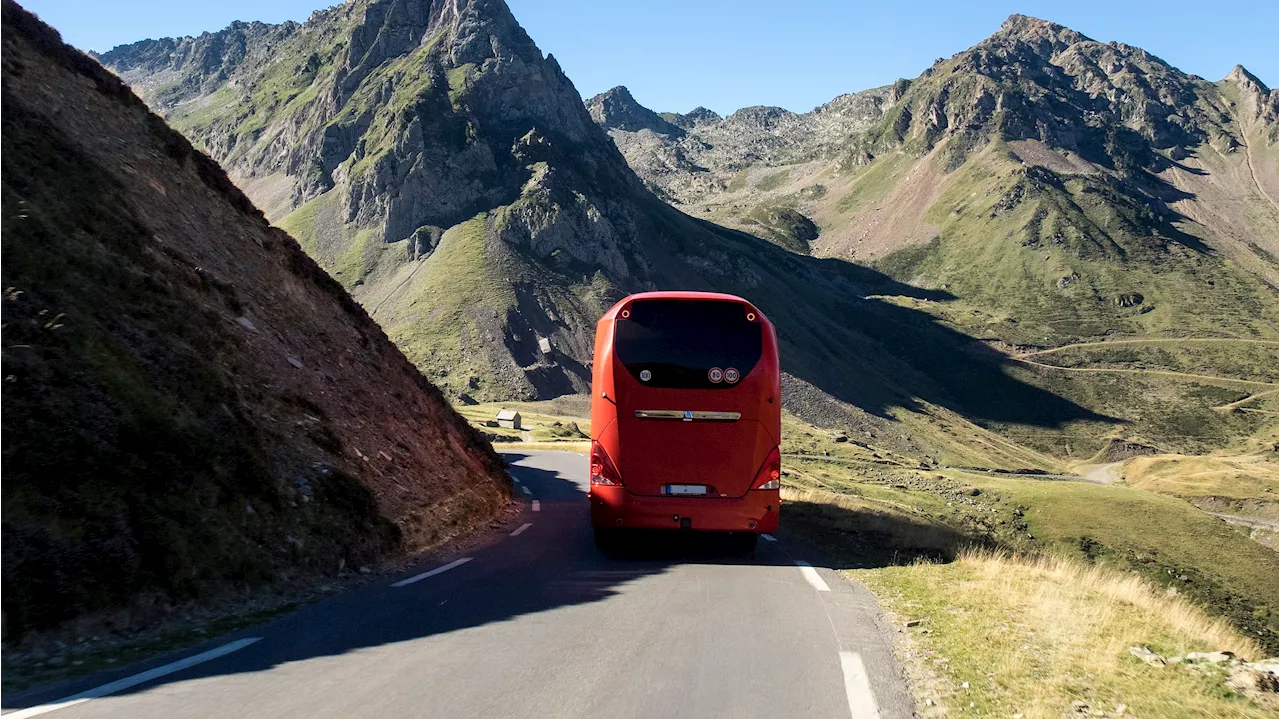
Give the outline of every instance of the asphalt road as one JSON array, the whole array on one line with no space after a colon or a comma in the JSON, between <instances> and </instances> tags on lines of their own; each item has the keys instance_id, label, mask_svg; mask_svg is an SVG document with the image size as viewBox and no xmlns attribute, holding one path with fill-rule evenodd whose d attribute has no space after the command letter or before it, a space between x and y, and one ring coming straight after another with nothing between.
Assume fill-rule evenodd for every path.
<instances>
[{"instance_id":1,"label":"asphalt road","mask_svg":"<svg viewBox=\"0 0 1280 719\"><path fill-rule=\"evenodd\" d=\"M712 539L687 534L649 538L607 555L594 547L585 509L587 458L580 454L532 451L506 454L526 510L516 523L462 555L438 558L411 571L330 598L275 621L163 659L4 700L4 716L82 717L127 719L201 717L909 717L913 707L890 653L887 630L867 590L845 581L781 532L776 542L762 541L753 557ZM110 683L114 693L57 704Z\"/></svg>"}]
</instances>

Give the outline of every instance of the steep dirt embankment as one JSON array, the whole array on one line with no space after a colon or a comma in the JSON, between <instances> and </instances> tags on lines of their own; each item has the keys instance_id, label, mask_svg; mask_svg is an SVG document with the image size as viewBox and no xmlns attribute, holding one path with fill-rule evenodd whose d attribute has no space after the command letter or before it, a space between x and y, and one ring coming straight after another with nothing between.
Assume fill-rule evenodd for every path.
<instances>
[{"instance_id":1,"label":"steep dirt embankment","mask_svg":"<svg viewBox=\"0 0 1280 719\"><path fill-rule=\"evenodd\" d=\"M216 165L155 116L117 79L12 2L3 5L3 288L3 609L6 640L80 616L147 602L161 605L292 576L329 572L439 541L493 515L510 497L500 459L399 352L359 306L282 232L273 228Z\"/></svg>"}]
</instances>

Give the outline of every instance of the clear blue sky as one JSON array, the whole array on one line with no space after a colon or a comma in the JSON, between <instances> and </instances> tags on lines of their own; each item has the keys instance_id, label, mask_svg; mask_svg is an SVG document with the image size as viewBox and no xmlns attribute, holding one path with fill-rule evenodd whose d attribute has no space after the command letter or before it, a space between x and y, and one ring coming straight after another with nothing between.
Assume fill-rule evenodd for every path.
<instances>
[{"instance_id":1,"label":"clear blue sky","mask_svg":"<svg viewBox=\"0 0 1280 719\"><path fill-rule=\"evenodd\" d=\"M1064 24L1102 42L1114 40L1145 48L1180 69L1217 81L1239 62L1273 88L1280 79L1280 8L1275 0L1231 2L1160 0L995 1L978 3L931 0L861 3L844 0L647 0L623 3L612 0L508 0L514 14L544 52L554 54L584 98L619 84L627 85L640 102L656 110L687 111L700 104L724 114L746 105L777 105L802 112L841 94L916 76L938 57L947 57L989 36L1010 13L1024 13ZM59 30L67 41L81 48L100 50L150 37L193 35L225 27L231 20L302 21L315 9L333 3L322 0L214 0L210 2L173 2L169 0L27 0L24 4Z\"/></svg>"}]
</instances>

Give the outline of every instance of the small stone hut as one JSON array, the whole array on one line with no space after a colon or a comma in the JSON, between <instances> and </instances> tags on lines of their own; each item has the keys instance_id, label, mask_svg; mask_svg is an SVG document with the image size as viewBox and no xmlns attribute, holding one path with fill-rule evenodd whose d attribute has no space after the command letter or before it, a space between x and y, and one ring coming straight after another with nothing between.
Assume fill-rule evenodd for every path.
<instances>
[{"instance_id":1,"label":"small stone hut","mask_svg":"<svg viewBox=\"0 0 1280 719\"><path fill-rule=\"evenodd\" d=\"M521 417L518 411L505 409L498 412L496 419L498 426L501 427L516 429L522 429L521 421Z\"/></svg>"}]
</instances>

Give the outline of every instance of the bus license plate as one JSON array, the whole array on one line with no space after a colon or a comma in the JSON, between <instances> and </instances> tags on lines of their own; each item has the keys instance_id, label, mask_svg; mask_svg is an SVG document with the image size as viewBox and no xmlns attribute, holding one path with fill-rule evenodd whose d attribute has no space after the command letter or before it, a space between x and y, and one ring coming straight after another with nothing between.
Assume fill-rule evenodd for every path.
<instances>
[{"instance_id":1,"label":"bus license plate","mask_svg":"<svg viewBox=\"0 0 1280 719\"><path fill-rule=\"evenodd\" d=\"M705 495L707 490L705 485L676 484L666 485L666 494L671 495Z\"/></svg>"}]
</instances>

